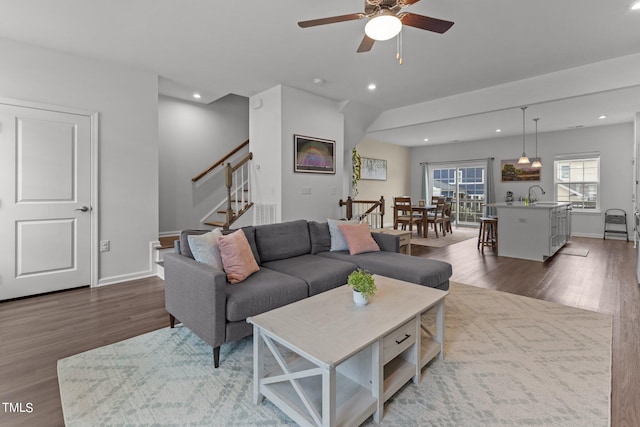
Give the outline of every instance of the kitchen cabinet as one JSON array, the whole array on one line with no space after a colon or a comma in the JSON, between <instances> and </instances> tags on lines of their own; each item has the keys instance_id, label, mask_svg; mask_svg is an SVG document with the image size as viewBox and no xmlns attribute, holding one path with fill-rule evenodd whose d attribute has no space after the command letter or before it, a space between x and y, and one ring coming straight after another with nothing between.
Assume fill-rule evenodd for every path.
<instances>
[{"instance_id":1,"label":"kitchen cabinet","mask_svg":"<svg viewBox=\"0 0 640 427\"><path fill-rule=\"evenodd\" d=\"M498 246L498 255L508 257L539 261L544 261L553 255L569 241L571 234L571 204L556 202L539 202L529 205L514 202L510 204L506 203L498 203L487 205L497 208L499 241Z\"/></svg>"}]
</instances>

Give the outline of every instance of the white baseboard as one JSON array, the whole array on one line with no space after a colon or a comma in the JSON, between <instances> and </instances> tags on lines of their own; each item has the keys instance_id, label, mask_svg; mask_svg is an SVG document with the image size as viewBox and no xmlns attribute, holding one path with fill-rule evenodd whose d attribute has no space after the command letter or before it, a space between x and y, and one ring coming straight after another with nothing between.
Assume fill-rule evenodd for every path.
<instances>
[{"instance_id":1,"label":"white baseboard","mask_svg":"<svg viewBox=\"0 0 640 427\"><path fill-rule=\"evenodd\" d=\"M157 276L163 278L164 274L157 269L162 268L156 263L157 251L156 247L159 246L160 242L156 240L149 242L149 250L148 254L149 258L149 265L147 270L126 274L108 277L99 279L96 287L99 287L114 284L150 277Z\"/></svg>"},{"instance_id":2,"label":"white baseboard","mask_svg":"<svg viewBox=\"0 0 640 427\"><path fill-rule=\"evenodd\" d=\"M150 277L157 275L156 272L144 271L140 272L122 275L99 279L97 286L98 287L110 285L130 281Z\"/></svg>"}]
</instances>

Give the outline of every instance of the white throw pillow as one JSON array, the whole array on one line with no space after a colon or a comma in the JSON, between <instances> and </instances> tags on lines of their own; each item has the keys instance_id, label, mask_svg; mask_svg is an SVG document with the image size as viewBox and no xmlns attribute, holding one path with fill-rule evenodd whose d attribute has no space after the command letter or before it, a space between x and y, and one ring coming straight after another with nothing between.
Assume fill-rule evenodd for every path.
<instances>
[{"instance_id":1,"label":"white throw pillow","mask_svg":"<svg viewBox=\"0 0 640 427\"><path fill-rule=\"evenodd\" d=\"M209 265L222 271L224 271L218 240L222 236L222 232L218 227L210 232L200 235L188 235L187 237L191 251L193 254L195 260Z\"/></svg>"}]
</instances>

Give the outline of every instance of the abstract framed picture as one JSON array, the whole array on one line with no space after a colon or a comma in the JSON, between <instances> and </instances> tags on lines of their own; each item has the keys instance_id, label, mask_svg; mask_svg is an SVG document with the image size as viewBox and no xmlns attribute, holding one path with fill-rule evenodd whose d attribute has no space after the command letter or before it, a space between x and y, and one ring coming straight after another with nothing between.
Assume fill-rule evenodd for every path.
<instances>
[{"instance_id":1,"label":"abstract framed picture","mask_svg":"<svg viewBox=\"0 0 640 427\"><path fill-rule=\"evenodd\" d=\"M361 157L360 179L365 180L387 180L387 162L386 160Z\"/></svg>"},{"instance_id":2,"label":"abstract framed picture","mask_svg":"<svg viewBox=\"0 0 640 427\"><path fill-rule=\"evenodd\" d=\"M336 170L336 164L335 141L313 137L298 135L294 135L294 172L303 173L335 174Z\"/></svg>"},{"instance_id":3,"label":"abstract framed picture","mask_svg":"<svg viewBox=\"0 0 640 427\"><path fill-rule=\"evenodd\" d=\"M523 164L518 164L518 159L511 160L501 160L501 181L504 182L531 181L540 181L540 176L541 168L532 168L531 163Z\"/></svg>"}]
</instances>

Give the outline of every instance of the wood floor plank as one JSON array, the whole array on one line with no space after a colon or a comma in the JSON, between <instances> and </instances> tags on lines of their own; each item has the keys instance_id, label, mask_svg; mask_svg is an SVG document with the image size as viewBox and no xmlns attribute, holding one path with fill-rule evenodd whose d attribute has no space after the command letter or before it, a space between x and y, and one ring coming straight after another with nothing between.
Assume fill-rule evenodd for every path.
<instances>
[{"instance_id":1,"label":"wood floor plank","mask_svg":"<svg viewBox=\"0 0 640 427\"><path fill-rule=\"evenodd\" d=\"M9 414L0 407L0 426L63 426L63 420L56 371L56 360L168 326L168 315L164 309L164 284L160 278L149 278L95 289L86 288L0 303L0 402L32 402L33 413ZM612 240L573 238L570 246L590 250L587 257L559 255L544 263L500 257L486 248L484 255L476 249L476 240L472 239L442 248L433 248L413 245L412 255L448 261L453 265L453 280L476 286L504 291L613 315L612 384L612 427L640 427L640 290L635 278L635 250L632 243Z\"/></svg>"}]
</instances>

